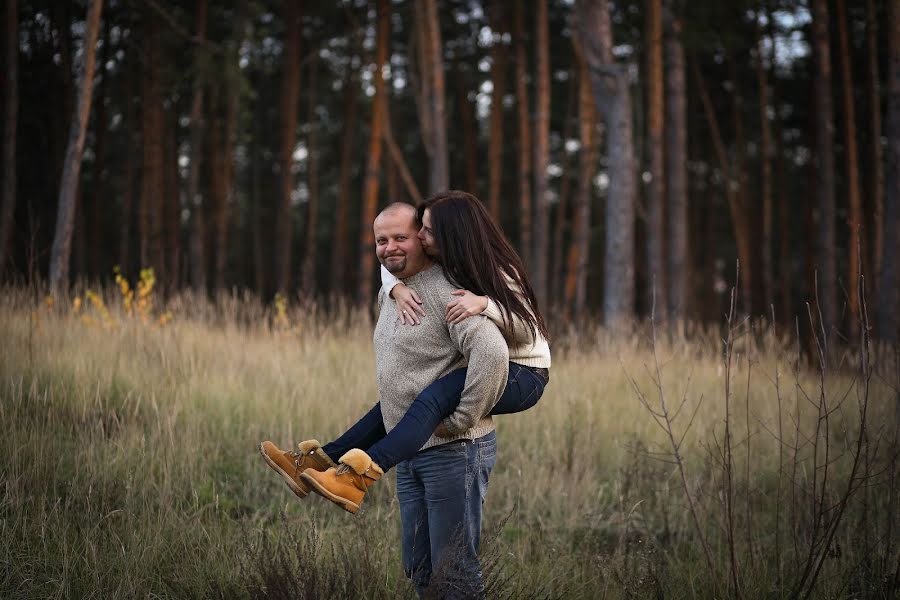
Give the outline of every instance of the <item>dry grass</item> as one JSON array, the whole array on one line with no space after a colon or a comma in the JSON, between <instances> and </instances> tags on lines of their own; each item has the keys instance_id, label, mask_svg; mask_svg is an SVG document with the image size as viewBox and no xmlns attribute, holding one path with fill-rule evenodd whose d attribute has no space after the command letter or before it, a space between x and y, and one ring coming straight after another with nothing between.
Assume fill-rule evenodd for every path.
<instances>
[{"instance_id":1,"label":"dry grass","mask_svg":"<svg viewBox=\"0 0 900 600\"><path fill-rule=\"evenodd\" d=\"M173 320L159 326L160 306L127 316L114 290L102 296L108 319L96 305L59 311L23 290L5 290L0 298L0 428L0 597L357 597L386 598L413 594L400 569L399 518L392 476L376 487L356 519L314 496L300 503L262 463L254 447L263 438L286 444L311 437L330 441L376 400L370 325L365 315L346 310L333 317L311 308L263 306L248 298L223 298L217 307L183 296L167 305ZM838 502L849 480L864 386L853 352L824 378L825 400L834 410L828 424L828 480L823 484L822 446L794 442L816 439L820 374L799 365L791 340L769 334L743 335L732 352L731 413L734 524L723 519L724 363L718 334L675 336L656 345L665 393L673 407L687 398L676 426L690 491L702 518L701 532L694 526L666 435L638 400L630 380L651 400L657 398L653 350L645 335L617 336L598 328L556 347L551 383L537 408L523 414L498 418L499 454L486 507L486 532L495 596L508 597L789 597L796 567L816 538L816 497ZM827 567L815 584L816 595L878 597L897 589L898 519L896 448L897 377L895 360L885 350L867 391L869 428L865 476L854 489L830 547L824 549ZM710 573L698 543L701 535L710 541L714 564ZM739 588L729 582L733 561L740 571ZM729 560L729 534L738 552Z\"/></svg>"}]
</instances>

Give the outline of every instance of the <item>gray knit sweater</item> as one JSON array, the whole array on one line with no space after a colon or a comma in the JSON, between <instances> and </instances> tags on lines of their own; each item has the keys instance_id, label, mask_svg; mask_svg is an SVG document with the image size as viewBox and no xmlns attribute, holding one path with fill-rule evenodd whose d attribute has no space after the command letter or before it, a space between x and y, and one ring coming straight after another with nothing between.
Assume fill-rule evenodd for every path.
<instances>
[{"instance_id":1,"label":"gray knit sweater","mask_svg":"<svg viewBox=\"0 0 900 600\"><path fill-rule=\"evenodd\" d=\"M376 370L382 414L386 431L395 427L419 393L437 379L460 367L468 365L465 387L458 407L443 423L455 437L447 438L430 437L422 449L460 439L476 439L492 431L494 427L491 417L484 417L498 400L506 384L508 373L508 347L496 325L484 316L471 317L457 324L449 324L444 320L445 307L456 287L450 284L438 264L404 280L407 285L414 286L423 302L426 313L417 327L400 323L400 316L395 302L386 301L383 289L379 294L378 303L380 311L374 333Z\"/></svg>"}]
</instances>

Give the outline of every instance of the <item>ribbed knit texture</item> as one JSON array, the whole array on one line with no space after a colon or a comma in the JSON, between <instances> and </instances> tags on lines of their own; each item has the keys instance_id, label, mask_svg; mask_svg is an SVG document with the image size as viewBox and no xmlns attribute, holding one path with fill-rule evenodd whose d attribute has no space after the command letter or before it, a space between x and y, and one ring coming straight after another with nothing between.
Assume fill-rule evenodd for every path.
<instances>
[{"instance_id":1,"label":"ribbed knit texture","mask_svg":"<svg viewBox=\"0 0 900 600\"><path fill-rule=\"evenodd\" d=\"M515 315L511 315L511 321L513 338L509 343L509 351L510 361L530 367L551 368L551 356L548 340L536 329ZM504 328L503 314L499 306L493 299L489 297L487 306L482 314L496 324L498 328ZM382 266L380 271L384 292L389 295L391 291L400 281ZM523 297L520 289L511 278L505 277L511 290ZM441 314L445 313L446 304L441 310Z\"/></svg>"},{"instance_id":2,"label":"ribbed knit texture","mask_svg":"<svg viewBox=\"0 0 900 600\"><path fill-rule=\"evenodd\" d=\"M460 367L468 365L466 381L461 400L455 412L445 419L444 424L455 437L449 438L430 437L422 449L446 443L458 439L477 439L492 431L494 427L491 417L483 417L495 404L505 387L508 374L509 353L506 343L496 326L486 317L480 316L469 318L458 324L449 324L444 320L445 306L453 298L451 294L456 288L447 281L440 266L435 265L403 281L418 292L426 312L418 326L402 325L396 303L386 298L384 290L379 293L380 311L374 334L376 369L382 413L386 430L390 431L398 423L418 394L437 379Z\"/></svg>"}]
</instances>

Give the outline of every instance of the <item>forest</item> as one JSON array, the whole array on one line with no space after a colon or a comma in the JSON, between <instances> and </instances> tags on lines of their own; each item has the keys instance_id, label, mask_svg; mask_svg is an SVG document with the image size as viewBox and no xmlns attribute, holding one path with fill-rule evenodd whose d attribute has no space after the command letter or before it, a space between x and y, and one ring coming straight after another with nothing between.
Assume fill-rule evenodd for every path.
<instances>
[{"instance_id":1,"label":"forest","mask_svg":"<svg viewBox=\"0 0 900 600\"><path fill-rule=\"evenodd\" d=\"M897 598L900 584L900 5L899 0L371 0L8 0L4 3L0 215L0 598L411 598L416 593L402 566L396 477L385 475L354 517L313 493L301 501L259 456L263 439L289 449L302 440L334 441L379 401L371 314L380 282L371 225L379 209L397 200L415 204L446 188L467 190L480 198L521 255L550 332L551 380L536 407L495 418L499 451L482 513L480 556L487 597L512 599L761 598Z\"/></svg>"},{"instance_id":2,"label":"forest","mask_svg":"<svg viewBox=\"0 0 900 600\"><path fill-rule=\"evenodd\" d=\"M166 296L187 289L210 295L243 293L302 302L343 298L356 305L371 302L378 284L370 224L379 207L393 201L413 202L445 188L469 190L484 201L524 259L539 299L561 324L593 319L609 324L642 317L718 322L736 287L740 312L790 325L799 317L852 339L859 333L859 305L865 302L872 327L882 339L897 340L900 122L900 20L895 1L741 0L733 2L481 1L325 2L123 0L6 2L2 211L0 215L0 274L7 283L46 281L57 295L75 282L107 284L117 271L130 278L149 267Z\"/></svg>"}]
</instances>

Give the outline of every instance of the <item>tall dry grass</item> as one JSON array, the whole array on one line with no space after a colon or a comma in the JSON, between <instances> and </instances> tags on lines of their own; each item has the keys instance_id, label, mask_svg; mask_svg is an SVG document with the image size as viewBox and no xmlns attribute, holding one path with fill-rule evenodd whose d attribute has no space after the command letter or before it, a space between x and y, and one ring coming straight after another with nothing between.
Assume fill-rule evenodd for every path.
<instances>
[{"instance_id":1,"label":"tall dry grass","mask_svg":"<svg viewBox=\"0 0 900 600\"><path fill-rule=\"evenodd\" d=\"M108 290L77 308L50 306L34 291L7 288L0 296L0 428L0 597L412 597L400 566L398 509L392 476L374 488L357 518L314 496L300 503L260 460L254 446L264 438L286 445L306 438L333 439L376 401L370 322L364 313L277 304L267 307L248 297L223 297L214 305L188 295L127 313L120 290ZM523 414L497 418L499 454L486 506L485 547L493 596L514 598L753 597L890 597L898 590L897 359L887 348L872 355L873 374L866 378L860 353L848 348L820 371L799 359L795 337L740 323L731 328L687 336L637 327L626 335L588 327L555 343L550 386L538 406ZM819 565L815 578L800 579L807 564ZM671 419L659 421L661 399Z\"/></svg>"}]
</instances>

